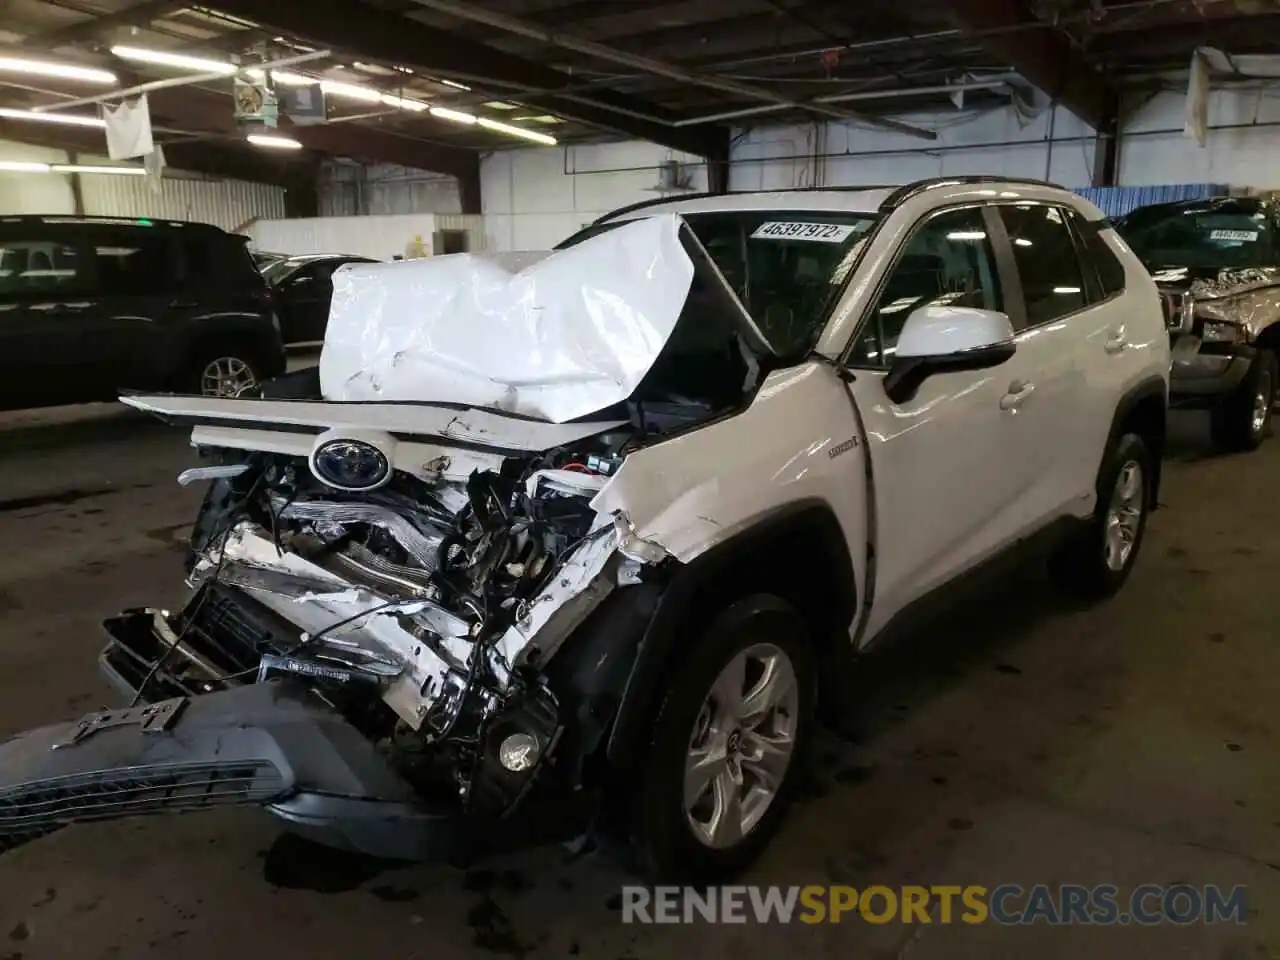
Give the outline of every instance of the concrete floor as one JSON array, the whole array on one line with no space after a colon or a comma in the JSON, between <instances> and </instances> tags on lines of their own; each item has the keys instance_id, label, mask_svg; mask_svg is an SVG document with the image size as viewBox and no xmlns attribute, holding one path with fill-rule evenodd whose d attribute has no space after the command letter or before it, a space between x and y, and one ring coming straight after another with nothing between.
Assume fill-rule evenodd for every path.
<instances>
[{"instance_id":1,"label":"concrete floor","mask_svg":"<svg viewBox=\"0 0 1280 960\"><path fill-rule=\"evenodd\" d=\"M467 872L437 866L383 870L282 842L273 820L253 810L75 827L23 848L0 861L0 960L251 956L446 958L489 954L622 960L695 954L749 960L780 955L939 958L1280 958L1280 608L1272 572L1280 562L1280 438L1248 457L1208 457L1201 423L1179 420L1164 499L1130 586L1111 604L1088 612L1064 609L1033 575L871 665L850 698L850 737L827 737L814 785L749 880L764 883L937 884L1189 882L1248 886L1248 924L1149 928L872 927L858 920L822 927L634 927L620 924L615 899L623 877L593 857L572 860L559 848L522 854ZM189 458L181 432L100 412L89 418L17 418L0 436L0 733L72 716L113 702L96 672L100 618L125 606L177 598L180 574L174 531L191 520L200 491L178 489L172 479Z\"/></svg>"}]
</instances>

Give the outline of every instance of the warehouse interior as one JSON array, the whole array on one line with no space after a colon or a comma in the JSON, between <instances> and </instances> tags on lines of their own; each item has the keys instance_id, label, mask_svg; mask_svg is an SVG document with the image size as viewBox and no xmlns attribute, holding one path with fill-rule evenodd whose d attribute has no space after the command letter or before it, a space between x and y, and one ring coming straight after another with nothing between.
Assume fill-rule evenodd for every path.
<instances>
[{"instance_id":1,"label":"warehouse interior","mask_svg":"<svg viewBox=\"0 0 1280 960\"><path fill-rule=\"evenodd\" d=\"M314 268L325 296L297 304L296 331L283 330L289 372L317 366L335 270L346 264L549 250L622 206L751 192L850 191L977 177L1050 182L1083 197L1112 219L1149 204L1228 197L1269 201L1280 185L1280 0L646 0L211 0L0 0L0 252L26 223L200 223L241 238L285 303L288 281ZM75 826L0 856L0 958L214 958L235 950L286 957L573 957L642 960L689 952L751 960L779 955L939 958L1189 957L1222 960L1280 958L1280 613L1270 581L1280 441L1230 456L1216 450L1201 410L1170 413L1160 501L1139 564L1125 590L1102 607L1064 604L1032 573L1006 581L989 601L960 607L867 663L842 695L842 719L823 731L795 809L762 858L734 883L852 889L982 885L1244 889L1236 922L1090 925L873 922L852 912L843 924L632 924L620 917L623 892L638 881L587 843L519 851L477 863L417 864L318 848L250 808ZM188 433L86 391L23 404L12 385L75 376L24 329L3 342L0 511L0 735L120 705L96 672L105 616L181 597L184 549L205 488L173 481L195 462ZM96 362L103 330L92 331L74 363ZM1280 247L1260 282L1280 289ZM231 384L242 369L205 366Z\"/></svg>"}]
</instances>

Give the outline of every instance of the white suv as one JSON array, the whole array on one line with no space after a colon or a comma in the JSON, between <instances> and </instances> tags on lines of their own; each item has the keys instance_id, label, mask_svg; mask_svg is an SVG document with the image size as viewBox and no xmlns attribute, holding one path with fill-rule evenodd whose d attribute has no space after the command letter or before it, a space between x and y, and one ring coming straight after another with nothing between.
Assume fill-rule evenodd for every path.
<instances>
[{"instance_id":1,"label":"white suv","mask_svg":"<svg viewBox=\"0 0 1280 960\"><path fill-rule=\"evenodd\" d=\"M590 834L620 841L647 875L708 879L737 870L758 853L781 819L829 665L862 650L917 608L991 563L1043 544L1063 585L1089 598L1116 591L1132 569L1158 490L1168 387L1169 343L1152 278L1090 203L1041 182L961 177L900 188L697 196L618 210L547 256L506 258L466 255L340 271L320 368L269 385L261 398L128 397L129 404L193 426L193 441L217 460L183 477L213 480L193 533L188 569L195 593L183 611L131 610L107 621L106 672L140 707L31 732L0 745L0 850L77 819L232 803L261 803L298 831L326 842L402 859Z\"/></svg>"}]
</instances>

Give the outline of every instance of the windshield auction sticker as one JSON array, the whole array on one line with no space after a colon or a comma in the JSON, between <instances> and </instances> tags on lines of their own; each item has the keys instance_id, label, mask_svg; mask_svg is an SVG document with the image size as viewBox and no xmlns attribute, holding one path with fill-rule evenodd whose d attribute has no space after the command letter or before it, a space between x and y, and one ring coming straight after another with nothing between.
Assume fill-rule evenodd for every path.
<instances>
[{"instance_id":1,"label":"windshield auction sticker","mask_svg":"<svg viewBox=\"0 0 1280 960\"><path fill-rule=\"evenodd\" d=\"M800 240L809 241L839 243L847 239L854 232L854 224L836 224L793 222L770 222L762 223L750 237L754 239Z\"/></svg>"},{"instance_id":2,"label":"windshield auction sticker","mask_svg":"<svg viewBox=\"0 0 1280 960\"><path fill-rule=\"evenodd\" d=\"M1236 242L1254 242L1258 240L1259 232L1244 230L1220 229L1216 229L1210 232L1210 239L1214 240Z\"/></svg>"}]
</instances>

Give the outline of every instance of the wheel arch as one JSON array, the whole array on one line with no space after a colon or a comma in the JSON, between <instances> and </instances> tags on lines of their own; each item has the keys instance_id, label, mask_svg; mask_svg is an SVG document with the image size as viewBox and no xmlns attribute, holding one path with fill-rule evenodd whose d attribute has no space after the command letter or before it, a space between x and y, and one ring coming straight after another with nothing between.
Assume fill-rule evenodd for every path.
<instances>
[{"instance_id":1,"label":"wheel arch","mask_svg":"<svg viewBox=\"0 0 1280 960\"><path fill-rule=\"evenodd\" d=\"M1167 435L1168 389L1166 381L1161 376L1152 376L1132 387L1123 395L1116 408L1104 451L1109 450L1119 437L1128 432L1136 433L1142 437L1152 455L1150 487L1152 510L1158 508L1164 449Z\"/></svg>"},{"instance_id":2,"label":"wheel arch","mask_svg":"<svg viewBox=\"0 0 1280 960\"><path fill-rule=\"evenodd\" d=\"M740 533L717 544L687 563L674 565L636 649L636 655L624 685L605 751L610 767L629 769L645 742L645 736L670 672L677 665L682 642L690 642L711 619L736 599L759 593L774 594L791 604L809 625L819 661L827 654L836 655L858 608L855 569L844 532L830 506L823 501L809 500L789 504Z\"/></svg>"}]
</instances>

